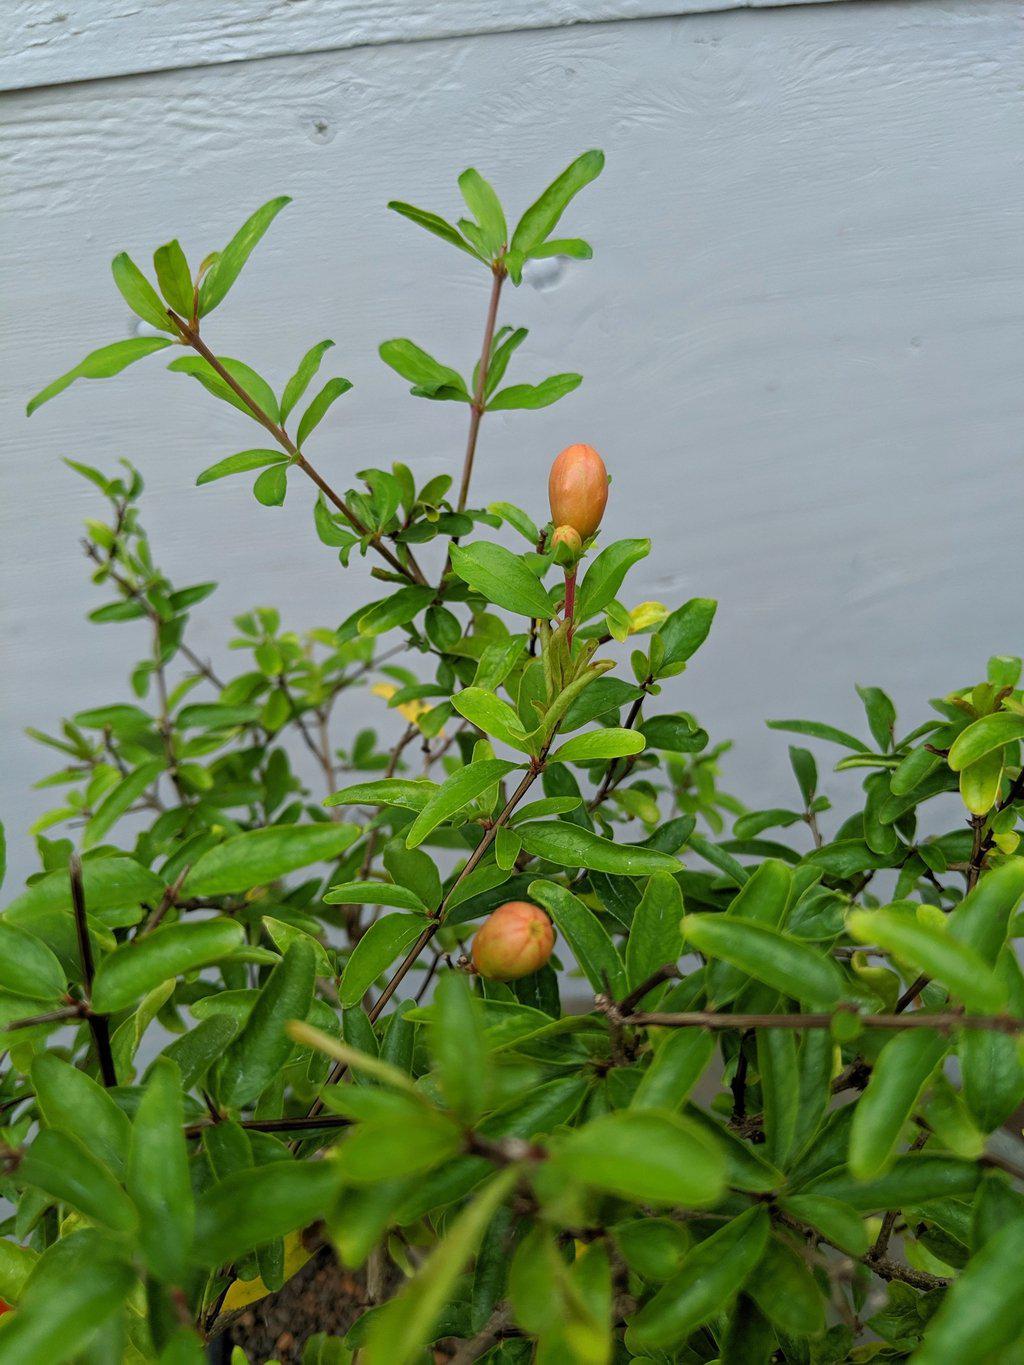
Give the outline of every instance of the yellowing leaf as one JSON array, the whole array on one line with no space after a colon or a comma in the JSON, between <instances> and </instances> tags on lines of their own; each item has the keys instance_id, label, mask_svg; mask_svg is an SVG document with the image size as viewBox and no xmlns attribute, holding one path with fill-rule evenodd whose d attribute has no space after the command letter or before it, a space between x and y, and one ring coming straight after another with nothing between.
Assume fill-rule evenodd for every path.
<instances>
[{"instance_id":1,"label":"yellowing leaf","mask_svg":"<svg viewBox=\"0 0 1024 1365\"><path fill-rule=\"evenodd\" d=\"M263 1298L271 1292L261 1278L250 1280L236 1280L232 1282L223 1301L221 1312L227 1314L243 1308ZM284 1276L285 1282L296 1274L309 1259L312 1253L307 1249L302 1239L301 1231L294 1231L284 1238Z\"/></svg>"}]
</instances>

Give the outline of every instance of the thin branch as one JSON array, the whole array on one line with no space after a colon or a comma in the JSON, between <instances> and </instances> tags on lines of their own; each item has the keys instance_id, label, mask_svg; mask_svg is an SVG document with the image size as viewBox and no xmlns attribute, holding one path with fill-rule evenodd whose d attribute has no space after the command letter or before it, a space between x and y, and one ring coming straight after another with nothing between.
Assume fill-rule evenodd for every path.
<instances>
[{"instance_id":1,"label":"thin branch","mask_svg":"<svg viewBox=\"0 0 1024 1365\"><path fill-rule=\"evenodd\" d=\"M609 765L595 796L588 802L587 809L591 813L598 808L624 779L632 769L639 755L632 755L621 761L623 766L619 766L620 760L613 760ZM634 700L626 717L623 728L632 730L638 721L644 701L648 694L646 689L654 679L649 677L644 684L641 696Z\"/></svg>"},{"instance_id":2,"label":"thin branch","mask_svg":"<svg viewBox=\"0 0 1024 1365\"><path fill-rule=\"evenodd\" d=\"M3 1032L11 1032L47 1023L65 1021L83 1017L84 1011L80 1004L75 1004L15 1020L4 1026Z\"/></svg>"},{"instance_id":3,"label":"thin branch","mask_svg":"<svg viewBox=\"0 0 1024 1365\"><path fill-rule=\"evenodd\" d=\"M229 372L202 339L196 329L169 308L168 314L183 338L214 370L222 380L243 403L258 423L263 426L291 458L292 462L312 481L345 518L358 535L369 538L369 543L393 569L403 577L422 586L426 586L426 579L411 552L406 549L409 562L408 567L384 544L379 533L372 533L354 511L305 458L282 426L273 420L257 401Z\"/></svg>"},{"instance_id":4,"label":"thin branch","mask_svg":"<svg viewBox=\"0 0 1024 1365\"><path fill-rule=\"evenodd\" d=\"M72 852L69 863L70 885L86 1001L90 1001L94 976L94 963L88 927L81 860L77 854ZM117 1085L117 1079L110 1042L109 1021L105 1015L95 1014L89 1009L88 1020L104 1086L110 1088Z\"/></svg>"},{"instance_id":5,"label":"thin branch","mask_svg":"<svg viewBox=\"0 0 1024 1365\"><path fill-rule=\"evenodd\" d=\"M485 410L485 394L501 290L506 274L504 264L496 263L492 268L492 285L480 357L477 368L477 379L471 409L470 422L456 511L463 512L467 503L481 418Z\"/></svg>"},{"instance_id":6,"label":"thin branch","mask_svg":"<svg viewBox=\"0 0 1024 1365\"><path fill-rule=\"evenodd\" d=\"M191 868L191 864L186 864L175 879L165 890L160 902L139 930L136 937L141 938L154 930L160 923L168 911L175 903L178 895Z\"/></svg>"},{"instance_id":7,"label":"thin branch","mask_svg":"<svg viewBox=\"0 0 1024 1365\"><path fill-rule=\"evenodd\" d=\"M620 1022L633 1025L684 1028L688 1027L703 1028L713 1031L741 1031L753 1028L780 1028L797 1030L830 1029L837 1018L850 1017L852 1012L842 1010L826 1013L764 1014L735 1014L711 1011L625 1013L618 1007L605 1005L598 1007L609 1016L619 1015ZM1013 1034L1024 1033L1024 1018L1001 1015L977 1016L954 1013L934 1014L912 1012L908 1014L858 1014L853 1016L863 1029L899 1030L911 1028L927 1028L946 1033L957 1028Z\"/></svg>"}]
</instances>

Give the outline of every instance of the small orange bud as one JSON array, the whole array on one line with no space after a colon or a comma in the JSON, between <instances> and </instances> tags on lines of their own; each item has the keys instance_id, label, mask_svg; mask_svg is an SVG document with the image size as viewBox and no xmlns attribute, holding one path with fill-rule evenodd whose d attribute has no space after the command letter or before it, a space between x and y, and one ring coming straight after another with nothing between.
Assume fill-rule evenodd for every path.
<instances>
[{"instance_id":1,"label":"small orange bud","mask_svg":"<svg viewBox=\"0 0 1024 1365\"><path fill-rule=\"evenodd\" d=\"M522 901L512 901L500 906L485 921L473 939L471 953L473 964L480 975L491 980L508 981L527 976L547 964L553 950L554 932L550 919L537 905Z\"/></svg>"},{"instance_id":2,"label":"small orange bud","mask_svg":"<svg viewBox=\"0 0 1024 1365\"><path fill-rule=\"evenodd\" d=\"M551 538L551 547L553 548L559 545L564 545L573 556L578 555L582 549L582 539L574 527L570 525L560 525L555 528Z\"/></svg>"},{"instance_id":3,"label":"small orange bud","mask_svg":"<svg viewBox=\"0 0 1024 1365\"><path fill-rule=\"evenodd\" d=\"M564 449L553 462L549 477L549 500L552 519L556 527L572 527L583 540L592 535L600 525L607 504L608 490L607 472L602 458L594 448L585 444L574 444Z\"/></svg>"}]
</instances>

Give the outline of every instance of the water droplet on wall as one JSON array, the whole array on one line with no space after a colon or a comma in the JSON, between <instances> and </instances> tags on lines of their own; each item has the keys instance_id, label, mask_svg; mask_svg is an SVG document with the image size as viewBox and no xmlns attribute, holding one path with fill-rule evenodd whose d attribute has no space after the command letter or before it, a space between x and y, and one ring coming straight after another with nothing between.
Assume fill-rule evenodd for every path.
<instances>
[{"instance_id":1,"label":"water droplet on wall","mask_svg":"<svg viewBox=\"0 0 1024 1365\"><path fill-rule=\"evenodd\" d=\"M545 292L558 287L564 280L567 273L568 257L557 256L527 261L523 270L524 281L538 291Z\"/></svg>"}]
</instances>

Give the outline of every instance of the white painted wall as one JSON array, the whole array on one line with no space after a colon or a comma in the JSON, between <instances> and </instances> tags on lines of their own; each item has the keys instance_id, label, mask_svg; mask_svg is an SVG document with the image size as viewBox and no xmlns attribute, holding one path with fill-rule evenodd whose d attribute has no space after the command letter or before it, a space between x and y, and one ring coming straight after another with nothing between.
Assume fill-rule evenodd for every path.
<instances>
[{"instance_id":1,"label":"white painted wall","mask_svg":"<svg viewBox=\"0 0 1024 1365\"><path fill-rule=\"evenodd\" d=\"M251 208L277 192L295 195L209 330L217 350L248 359L280 385L308 343L333 335L338 369L357 384L318 433L311 454L341 486L364 466L403 457L419 471L458 468L464 437L462 408L416 402L374 354L379 339L404 334L467 368L479 343L487 283L454 253L384 210L393 195L454 211L458 170L476 163L516 206L584 146L603 146L609 165L571 217L595 244L594 262L570 266L552 288L509 291L503 317L534 328L515 373L523 380L578 367L585 386L550 411L486 418L477 487L543 512L548 460L572 439L596 443L616 478L606 534L652 533L656 549L634 576L636 598L719 597L718 627L673 698L698 712L716 737L735 736L734 783L768 799L790 795L784 738L762 728L765 715L807 714L859 728L854 681L886 685L915 723L925 698L975 676L989 653L1023 648L1015 582L1024 476L1021 5L1014 0L927 0L749 9L557 26L579 12L527 5L494 33L494 4L443 8L447 38L432 40L428 6L381 7L313 4L237 6L235 28L192 0L140 5L114 29L108 4L15 0L6 83L3 142L5 203L0 251L6 361L0 374L3 714L0 814L10 829L17 873L31 866L25 829L49 794L27 792L48 764L20 730L123 695L125 671L146 646L133 627L89 627L83 614L96 603L75 538L97 501L59 462L64 455L108 466L125 454L146 472L148 517L161 563L180 581L220 578L224 588L196 615L195 646L219 658L229 616L254 602L279 604L296 628L341 620L368 589L364 567L346 575L311 533L309 494L296 483L283 510L258 508L243 481L193 488L199 468L251 442L244 420L153 360L106 383L78 385L26 423L23 400L96 344L130 334L131 321L109 279L108 260L122 246L140 258L175 233L191 254L220 245Z\"/></svg>"}]
</instances>

